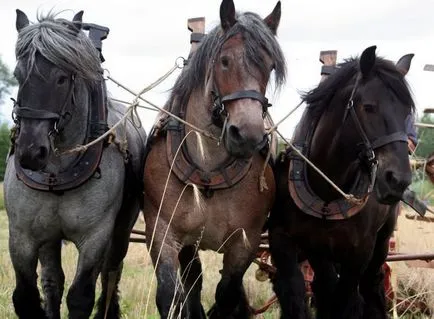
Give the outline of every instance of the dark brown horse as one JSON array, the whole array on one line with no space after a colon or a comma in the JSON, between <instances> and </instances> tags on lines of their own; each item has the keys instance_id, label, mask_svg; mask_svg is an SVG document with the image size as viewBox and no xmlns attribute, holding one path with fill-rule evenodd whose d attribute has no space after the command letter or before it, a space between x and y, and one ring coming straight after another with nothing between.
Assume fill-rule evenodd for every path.
<instances>
[{"instance_id":1,"label":"dark brown horse","mask_svg":"<svg viewBox=\"0 0 434 319\"><path fill-rule=\"evenodd\" d=\"M318 318L386 318L382 267L388 252L388 243L396 221L396 207L404 191L411 182L411 174L407 150L407 137L405 133L405 119L414 110L414 104L404 76L410 64L402 60L397 65L376 56L374 46L365 50L359 59L351 59L340 65L339 69L315 89L303 97L308 106L292 140L299 149L343 190L360 198L359 202L348 202L294 152L282 155L275 168L277 187L276 201L270 217L270 245L272 257L277 270L272 284L282 307L282 318L309 318L306 307L304 281L297 263L306 256L315 273L313 287Z\"/></svg>"},{"instance_id":2,"label":"dark brown horse","mask_svg":"<svg viewBox=\"0 0 434 319\"><path fill-rule=\"evenodd\" d=\"M218 136L223 136L222 143L190 133L192 129L170 118L160 120L160 128L154 132L145 166L145 206L144 211L149 250L155 267L158 284L156 297L158 309L162 318L175 317L181 310L183 318L206 318L200 299L202 280L198 249L210 249L224 254L222 278L217 288L215 304L209 313L211 318L247 318L250 312L242 284L243 275L254 258L260 239L261 230L274 200L275 183L272 171L259 151L267 144L264 115L269 105L264 96L270 75L274 68L277 88L283 83L285 76L285 64L283 55L275 37L281 14L279 2L271 14L264 19L253 13L236 14L232 0L223 0L220 9L221 25L212 30L203 40L199 48L194 52L176 83L166 108L189 122ZM262 168L266 167L265 177L268 189L261 192L258 186Z\"/></svg>"}]
</instances>

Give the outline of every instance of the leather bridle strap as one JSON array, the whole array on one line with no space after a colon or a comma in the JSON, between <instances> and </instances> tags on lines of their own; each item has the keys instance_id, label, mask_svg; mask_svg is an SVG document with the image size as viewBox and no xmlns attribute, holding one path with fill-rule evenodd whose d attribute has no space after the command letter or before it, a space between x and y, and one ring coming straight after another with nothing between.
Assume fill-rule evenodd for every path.
<instances>
[{"instance_id":1,"label":"leather bridle strap","mask_svg":"<svg viewBox=\"0 0 434 319\"><path fill-rule=\"evenodd\" d=\"M15 103L14 112L19 118L37 119L42 120L53 120L51 119L58 120L60 117L60 115L56 113L38 109L34 109L29 107L20 107L16 104Z\"/></svg>"},{"instance_id":2,"label":"leather bridle strap","mask_svg":"<svg viewBox=\"0 0 434 319\"><path fill-rule=\"evenodd\" d=\"M374 149L376 149L393 142L403 142L407 143L408 138L406 133L402 131L399 131L394 133L377 138L372 144L371 147Z\"/></svg>"},{"instance_id":3,"label":"leather bridle strap","mask_svg":"<svg viewBox=\"0 0 434 319\"><path fill-rule=\"evenodd\" d=\"M245 90L241 91L237 91L228 95L225 96L220 99L220 103L224 104L226 102L232 101L240 99L244 99L248 98L259 101L263 107L263 111L266 112L268 107L272 106L271 105L268 101L268 99L261 93L257 91L253 90Z\"/></svg>"}]
</instances>

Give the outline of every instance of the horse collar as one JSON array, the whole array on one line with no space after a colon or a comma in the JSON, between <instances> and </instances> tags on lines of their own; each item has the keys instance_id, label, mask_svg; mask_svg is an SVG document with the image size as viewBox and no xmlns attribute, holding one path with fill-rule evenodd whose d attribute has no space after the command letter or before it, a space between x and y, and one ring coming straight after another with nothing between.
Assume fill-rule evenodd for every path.
<instances>
[{"instance_id":1,"label":"horse collar","mask_svg":"<svg viewBox=\"0 0 434 319\"><path fill-rule=\"evenodd\" d=\"M49 173L44 171L34 171L22 168L16 156L15 159L15 166L18 179L31 188L38 190L59 193L75 188L83 184L98 172L101 159L105 143L105 141L100 141L89 148L76 159L66 170L56 174ZM95 87L91 94L91 99L89 107L87 135L84 143L89 143L104 133L108 129L107 120L107 103L105 82L101 80L101 83Z\"/></svg>"},{"instance_id":2,"label":"horse collar","mask_svg":"<svg viewBox=\"0 0 434 319\"><path fill-rule=\"evenodd\" d=\"M185 142L181 147L181 144L185 136L185 126L175 119L170 118L164 127L167 132L166 143L166 149L168 160L170 166L174 161L173 168L173 172L179 180L185 183L191 183L196 185L208 194L213 190L220 189L230 188L244 178L251 166L252 159L239 159L231 156L228 160L215 170L208 172L204 171L194 162L189 154ZM182 105L174 105L173 113L181 118L185 116L186 106L182 103L176 103Z\"/></svg>"}]
</instances>

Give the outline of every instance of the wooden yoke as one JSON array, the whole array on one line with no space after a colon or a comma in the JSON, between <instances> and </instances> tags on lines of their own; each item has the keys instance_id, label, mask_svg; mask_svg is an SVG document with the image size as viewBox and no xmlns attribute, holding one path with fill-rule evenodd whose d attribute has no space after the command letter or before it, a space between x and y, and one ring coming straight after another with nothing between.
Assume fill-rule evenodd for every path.
<instances>
[{"instance_id":1,"label":"wooden yoke","mask_svg":"<svg viewBox=\"0 0 434 319\"><path fill-rule=\"evenodd\" d=\"M202 39L205 34L205 17L198 17L196 18L192 18L188 19L187 25L188 29L192 32L190 38L191 47L189 55L191 55L198 47Z\"/></svg>"},{"instance_id":2,"label":"wooden yoke","mask_svg":"<svg viewBox=\"0 0 434 319\"><path fill-rule=\"evenodd\" d=\"M336 65L337 57L337 50L328 50L326 51L320 51L320 56L319 60L323 65L321 69L321 78L320 82L324 81L328 76L328 75L332 74Z\"/></svg>"}]
</instances>

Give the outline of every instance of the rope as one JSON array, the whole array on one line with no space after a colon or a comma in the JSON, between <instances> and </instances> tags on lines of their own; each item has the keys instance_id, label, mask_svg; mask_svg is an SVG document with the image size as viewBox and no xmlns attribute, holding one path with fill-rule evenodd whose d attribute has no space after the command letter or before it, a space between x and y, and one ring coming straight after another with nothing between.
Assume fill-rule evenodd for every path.
<instances>
[{"instance_id":1,"label":"rope","mask_svg":"<svg viewBox=\"0 0 434 319\"><path fill-rule=\"evenodd\" d=\"M300 103L285 116L278 122L270 128L268 130L268 134L270 134L274 131L277 130L278 126L282 123L298 109L304 102L303 99ZM271 121L271 115L270 117L267 111L267 114Z\"/></svg>"},{"instance_id":2,"label":"rope","mask_svg":"<svg viewBox=\"0 0 434 319\"><path fill-rule=\"evenodd\" d=\"M210 133L204 130L199 128L192 124L184 120L170 112L160 107L140 96L139 95L139 99L150 105L154 108L174 118L185 125L189 126L190 128L207 137L213 140L218 141L219 139ZM134 91L123 85L119 82L110 76L107 76L107 78L128 92L132 94L137 96L137 95Z\"/></svg>"},{"instance_id":3,"label":"rope","mask_svg":"<svg viewBox=\"0 0 434 319\"><path fill-rule=\"evenodd\" d=\"M120 103L124 104L131 105L131 102L129 102L122 100L114 98L110 98L110 100ZM154 108L145 106L138 104L137 107L138 107L152 111L153 111L155 112L159 110L157 110Z\"/></svg>"},{"instance_id":4,"label":"rope","mask_svg":"<svg viewBox=\"0 0 434 319\"><path fill-rule=\"evenodd\" d=\"M138 93L136 94L130 90L126 90L136 96L131 104L120 100L116 101L127 104L130 104L126 112L119 121L114 124L109 130L102 135L87 144L83 145L79 145L74 148L65 151L60 153L58 151L56 155L65 155L74 153L79 152L84 152L90 147L102 141L107 137L114 134L116 128L121 124L126 125L126 120L128 116L131 116L131 122L135 127L140 128L142 125L140 118L138 115L137 108L139 105L138 99L142 99L141 95L151 90L160 84L172 74L176 70L182 68L182 66L179 62L179 59L183 60L183 65L185 64L185 60L183 58L178 58L175 62L174 66L167 72L162 76L144 88ZM106 78L114 82L123 88L127 89L119 83L113 80L109 74L107 74ZM154 106L155 109L159 107Z\"/></svg>"}]
</instances>

